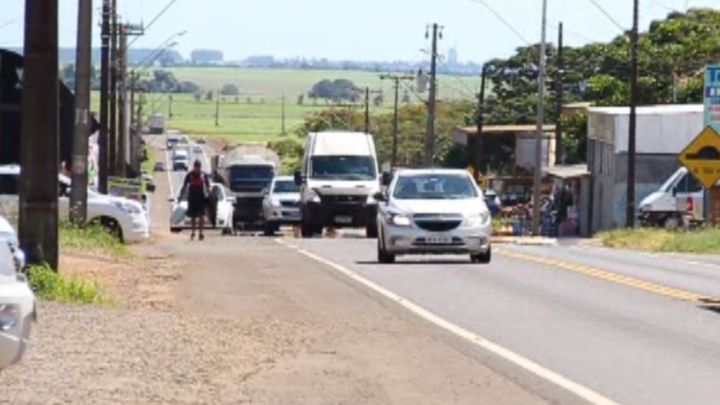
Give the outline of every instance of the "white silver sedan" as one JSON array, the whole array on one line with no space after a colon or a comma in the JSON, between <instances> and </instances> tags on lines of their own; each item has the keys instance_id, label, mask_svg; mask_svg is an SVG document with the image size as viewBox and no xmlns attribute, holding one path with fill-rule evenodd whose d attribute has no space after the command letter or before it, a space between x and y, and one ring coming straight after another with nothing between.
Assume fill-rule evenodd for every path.
<instances>
[{"instance_id":1,"label":"white silver sedan","mask_svg":"<svg viewBox=\"0 0 720 405\"><path fill-rule=\"evenodd\" d=\"M377 254L379 263L393 263L397 255L424 254L469 254L473 263L489 263L491 259L491 245L490 238L492 231L491 218L482 191L467 171L456 169L413 169L398 171L390 182L386 175L384 181L387 191L375 194L375 198L378 202L378 237Z\"/></svg>"},{"instance_id":2,"label":"white silver sedan","mask_svg":"<svg viewBox=\"0 0 720 405\"><path fill-rule=\"evenodd\" d=\"M224 235L233 234L233 228L232 217L234 208L233 202L227 193L225 188L222 184L211 182L211 192L217 202L217 206L215 222L209 226L221 229ZM186 215L188 204L186 195L179 195L169 199L172 204L170 221L171 225L170 230L174 233L180 232L191 225L190 219Z\"/></svg>"},{"instance_id":3,"label":"white silver sedan","mask_svg":"<svg viewBox=\"0 0 720 405\"><path fill-rule=\"evenodd\" d=\"M19 263L15 260L20 256L13 254L13 243L17 236L4 234L0 239L0 371L20 361L25 353L28 344L32 324L36 318L36 299L24 276L18 273L18 267L23 267L25 263ZM24 261L24 254L20 260Z\"/></svg>"}]
</instances>

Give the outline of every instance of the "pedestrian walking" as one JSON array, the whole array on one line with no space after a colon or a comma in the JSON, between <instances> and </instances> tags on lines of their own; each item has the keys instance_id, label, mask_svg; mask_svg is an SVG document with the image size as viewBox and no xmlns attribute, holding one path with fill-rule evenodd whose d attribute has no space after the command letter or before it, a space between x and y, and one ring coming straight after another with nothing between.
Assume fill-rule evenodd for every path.
<instances>
[{"instance_id":1,"label":"pedestrian walking","mask_svg":"<svg viewBox=\"0 0 720 405\"><path fill-rule=\"evenodd\" d=\"M191 240L195 239L195 232L198 226L199 221L199 240L204 240L204 236L203 232L204 226L204 220L210 192L210 182L207 175L202 170L202 165L200 161L196 160L193 165L193 169L186 174L180 196L185 195L186 191L188 204L186 214L191 220Z\"/></svg>"}]
</instances>

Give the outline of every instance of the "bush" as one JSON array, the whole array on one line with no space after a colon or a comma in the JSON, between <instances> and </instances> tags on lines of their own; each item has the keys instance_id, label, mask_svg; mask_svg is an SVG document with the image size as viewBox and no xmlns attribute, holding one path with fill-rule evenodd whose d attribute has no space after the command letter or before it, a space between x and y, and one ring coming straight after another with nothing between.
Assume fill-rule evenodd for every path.
<instances>
[{"instance_id":1,"label":"bush","mask_svg":"<svg viewBox=\"0 0 720 405\"><path fill-rule=\"evenodd\" d=\"M108 302L100 292L96 284L87 282L76 278L66 278L54 271L48 266L31 266L28 271L28 281L38 298L45 300L72 303L80 303L87 304Z\"/></svg>"},{"instance_id":2,"label":"bush","mask_svg":"<svg viewBox=\"0 0 720 405\"><path fill-rule=\"evenodd\" d=\"M68 221L64 221L60 223L59 236L60 249L66 251L86 252L106 254L116 257L125 257L130 256L130 252L124 244L99 224L94 224L84 227L80 227Z\"/></svg>"}]
</instances>

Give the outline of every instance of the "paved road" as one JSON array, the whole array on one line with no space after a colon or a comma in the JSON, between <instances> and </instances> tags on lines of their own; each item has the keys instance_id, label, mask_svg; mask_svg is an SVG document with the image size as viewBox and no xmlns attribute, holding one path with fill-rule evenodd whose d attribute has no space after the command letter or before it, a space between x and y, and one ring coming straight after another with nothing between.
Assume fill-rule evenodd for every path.
<instances>
[{"instance_id":1,"label":"paved road","mask_svg":"<svg viewBox=\"0 0 720 405\"><path fill-rule=\"evenodd\" d=\"M465 257L403 258L395 265L376 264L375 240L342 239L286 240L289 245L331 261L457 325L537 363L541 366L620 404L675 405L679 404L712 405L720 403L720 345L720 314L703 308L690 300L694 293L704 296L720 296L720 267L691 265L686 259L659 258L642 254L575 247L503 247L489 266L470 264Z\"/></svg>"},{"instance_id":2,"label":"paved road","mask_svg":"<svg viewBox=\"0 0 720 405\"><path fill-rule=\"evenodd\" d=\"M167 137L163 135L149 137L149 141L158 146L163 152L162 157L158 157L158 159L163 159L166 165L168 178L170 186L170 191L174 197L180 191L186 172L178 171L172 171L171 151L166 150L165 144L166 146ZM195 145L191 145L189 149L189 160L191 165L195 160L199 160L203 163L203 168L208 174L210 171L210 158L213 153L207 145L199 145L202 149L202 153L195 153Z\"/></svg>"}]
</instances>

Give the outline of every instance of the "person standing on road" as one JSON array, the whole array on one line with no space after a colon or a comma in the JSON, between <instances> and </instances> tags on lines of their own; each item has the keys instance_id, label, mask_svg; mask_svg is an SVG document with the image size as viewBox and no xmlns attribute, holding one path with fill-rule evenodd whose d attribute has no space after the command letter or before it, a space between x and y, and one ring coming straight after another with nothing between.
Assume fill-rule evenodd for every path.
<instances>
[{"instance_id":1,"label":"person standing on road","mask_svg":"<svg viewBox=\"0 0 720 405\"><path fill-rule=\"evenodd\" d=\"M186 213L187 216L191 218L191 240L194 240L198 219L199 221L199 240L203 240L204 217L206 212L207 203L210 192L210 183L206 174L202 172L202 166L200 161L196 160L193 165L193 169L186 174L180 196L183 196L187 192L188 207Z\"/></svg>"}]
</instances>

